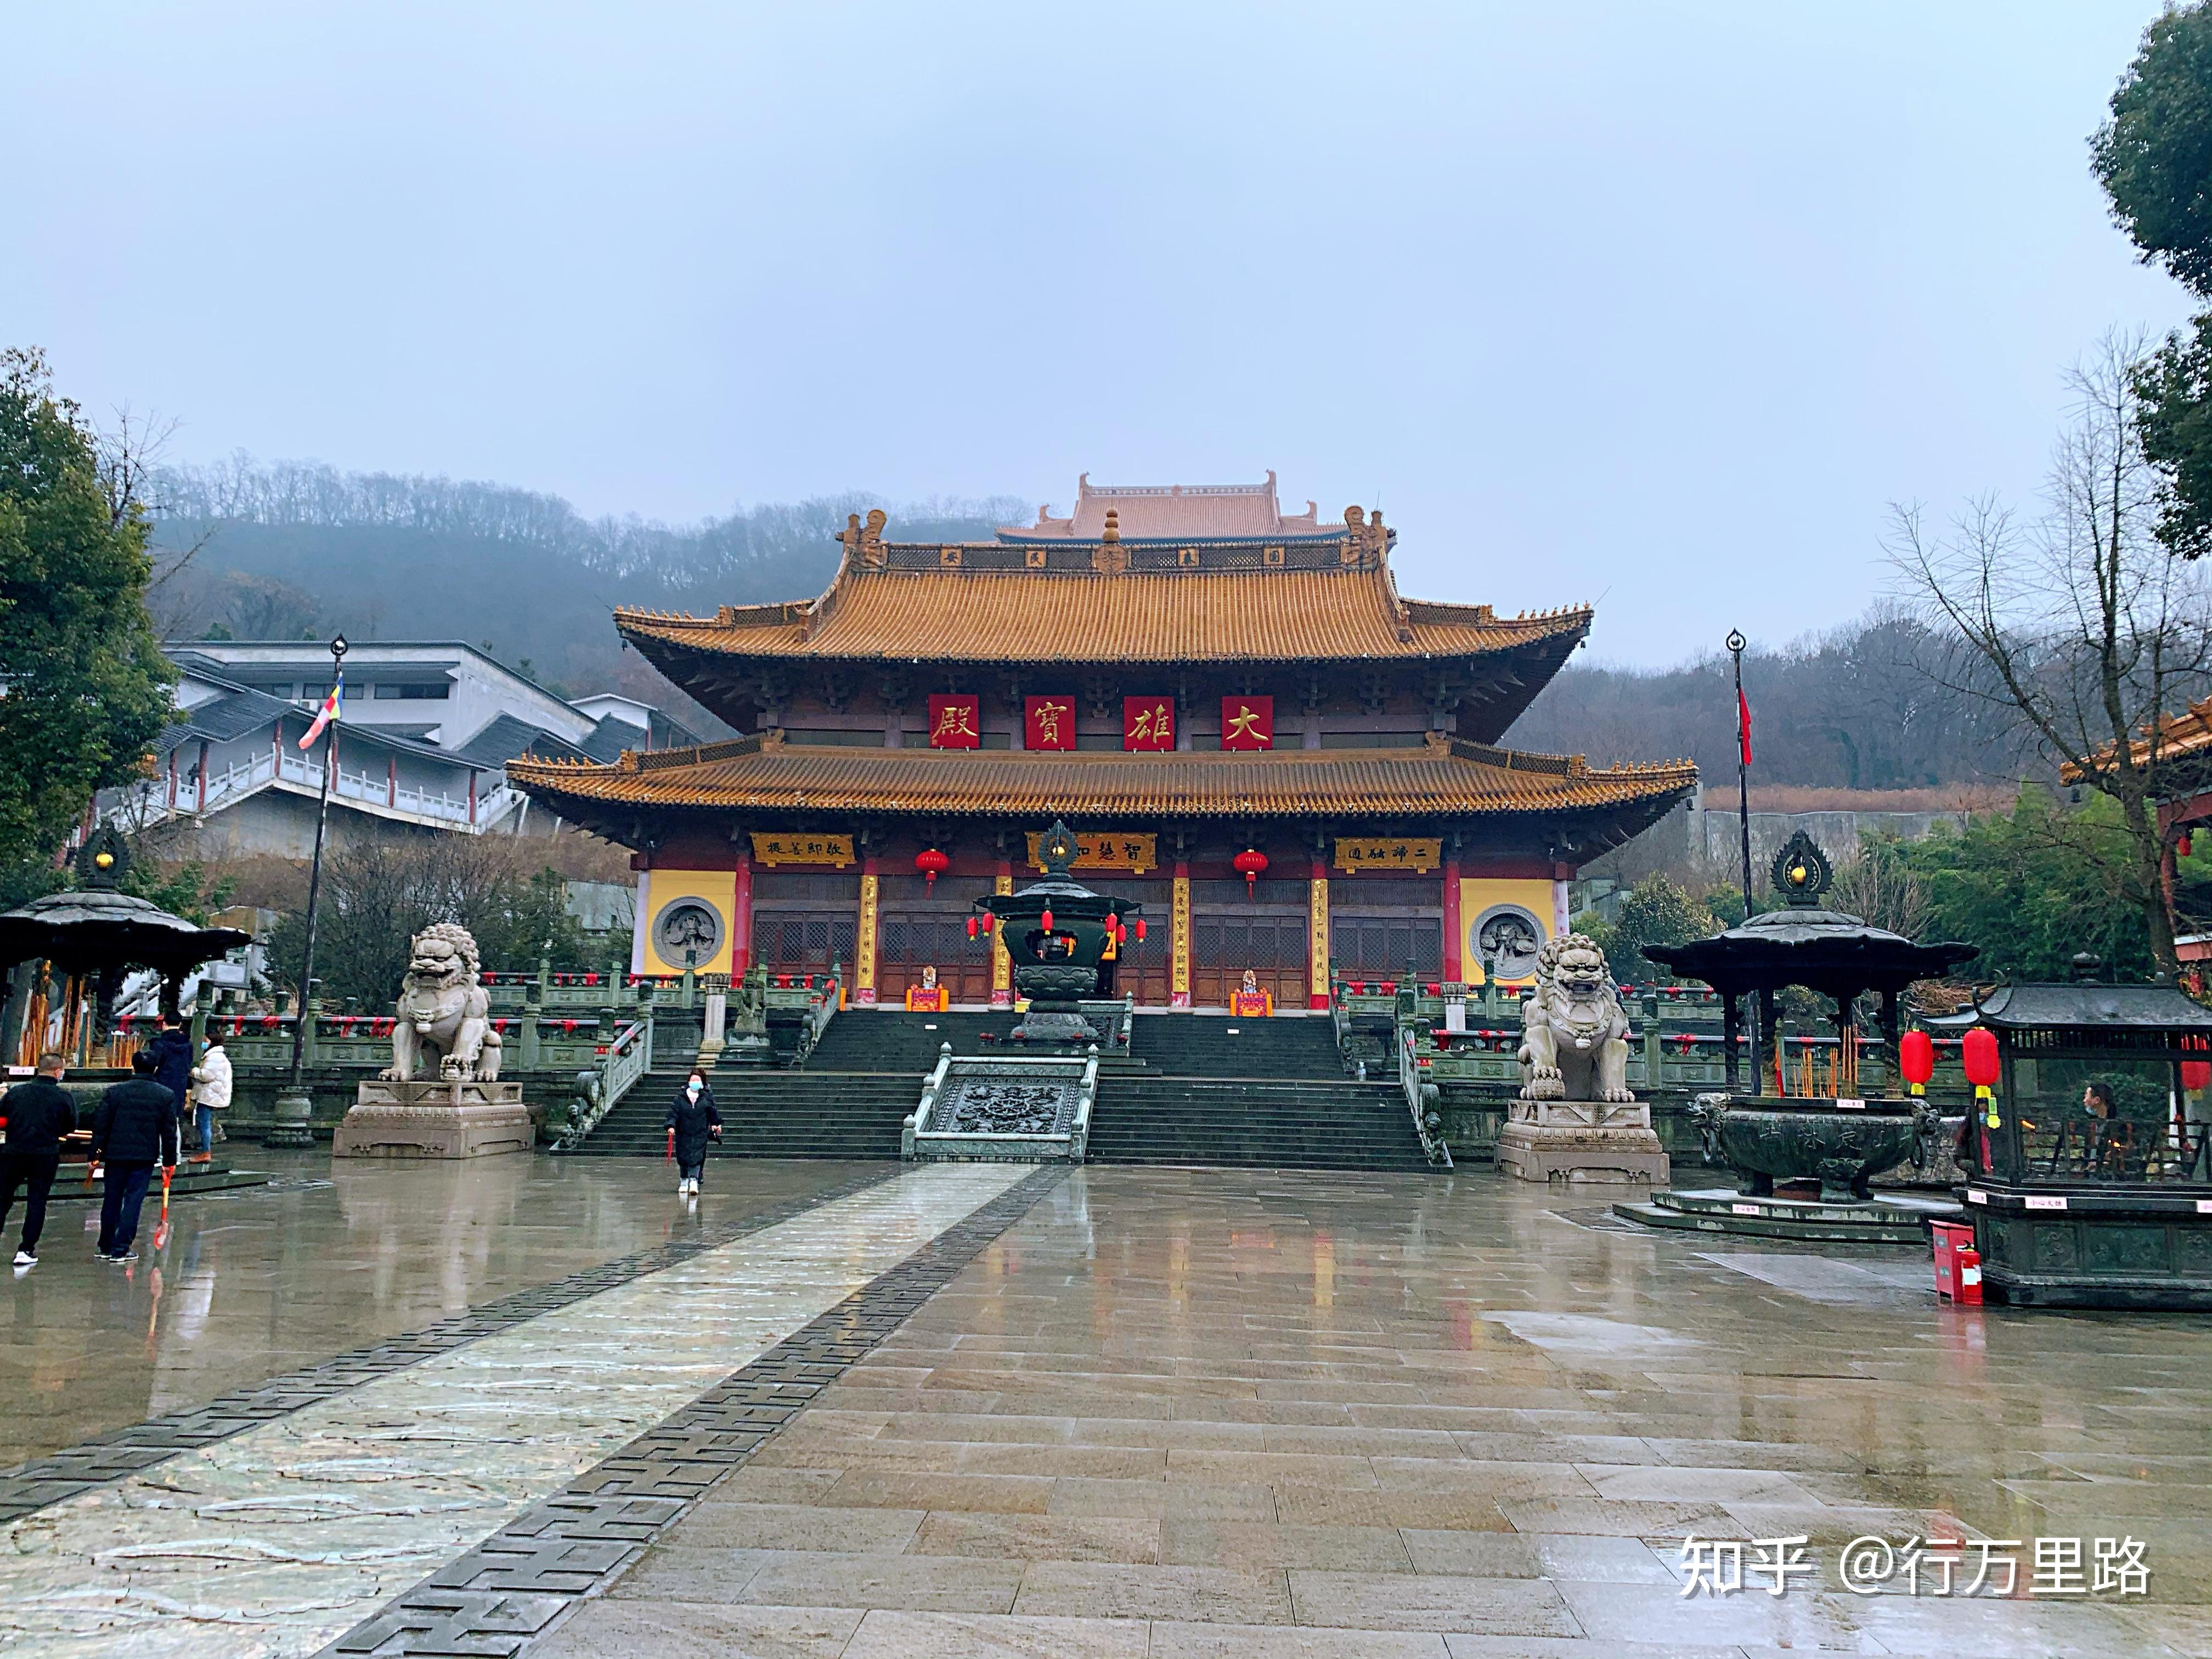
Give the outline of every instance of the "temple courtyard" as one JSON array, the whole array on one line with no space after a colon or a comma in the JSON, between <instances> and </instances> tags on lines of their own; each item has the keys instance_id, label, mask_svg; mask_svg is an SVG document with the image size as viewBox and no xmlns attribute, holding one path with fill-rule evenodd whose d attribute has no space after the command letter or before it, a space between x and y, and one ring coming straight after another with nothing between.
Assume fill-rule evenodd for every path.
<instances>
[{"instance_id":1,"label":"temple courtyard","mask_svg":"<svg viewBox=\"0 0 2212 1659\"><path fill-rule=\"evenodd\" d=\"M431 1165L333 1164L319 1154L256 1154L272 1185L178 1202L161 1249L151 1202L133 1267L95 1263L84 1202L57 1203L40 1263L6 1291L0 1643L9 1653L584 1655L1310 1656L1733 1656L1819 1650L1963 1656L2212 1654L2212 1385L2205 1316L1957 1310L1934 1301L1925 1255L1645 1232L1613 1219L1601 1194L1561 1195L1474 1170L1430 1177L1163 1168L714 1161L696 1205L657 1161L516 1157Z\"/></svg>"}]
</instances>

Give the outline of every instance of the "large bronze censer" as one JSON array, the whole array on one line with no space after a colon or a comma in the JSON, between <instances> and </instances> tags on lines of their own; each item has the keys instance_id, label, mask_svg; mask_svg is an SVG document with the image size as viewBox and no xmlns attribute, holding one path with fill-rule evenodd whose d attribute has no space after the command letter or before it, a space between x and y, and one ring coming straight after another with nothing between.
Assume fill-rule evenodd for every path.
<instances>
[{"instance_id":1,"label":"large bronze censer","mask_svg":"<svg viewBox=\"0 0 2212 1659\"><path fill-rule=\"evenodd\" d=\"M1895 1093L1899 994L1914 981L1942 976L1978 951L1961 943L1918 943L1824 904L1833 872L1823 851L1801 830L1781 849L1770 876L1784 906L1709 939L1646 949L1651 958L1712 986L1723 997L1728 1091L1702 1097L1693 1109L1711 1162L1724 1163L1740 1176L1743 1197L1770 1198L1778 1182L1818 1181L1822 1206L1870 1205L1870 1177L1912 1157L1927 1127L1928 1109L1919 1100ZM1833 1005L1834 1047L1799 1041L1795 1059L1777 1030L1777 992L1792 984L1814 990ZM1868 992L1879 994L1884 1049L1876 1063L1889 1075L1863 1078L1856 1004ZM1755 995L1759 1013L1747 1080L1739 1051L1739 998Z\"/></svg>"},{"instance_id":2,"label":"large bronze censer","mask_svg":"<svg viewBox=\"0 0 2212 1659\"><path fill-rule=\"evenodd\" d=\"M988 913L1009 957L1014 988L1030 1004L1025 1017L1012 1035L1025 1043L1089 1043L1104 1036L1082 1011L1081 1003L1102 994L1102 971L1111 944L1117 956L1132 920L1140 917L1142 906L1127 899L1096 893L1068 874L1079 852L1077 838L1063 822L1056 820L1038 842L1038 855L1045 877L1017 893L988 896L977 901L977 908Z\"/></svg>"}]
</instances>

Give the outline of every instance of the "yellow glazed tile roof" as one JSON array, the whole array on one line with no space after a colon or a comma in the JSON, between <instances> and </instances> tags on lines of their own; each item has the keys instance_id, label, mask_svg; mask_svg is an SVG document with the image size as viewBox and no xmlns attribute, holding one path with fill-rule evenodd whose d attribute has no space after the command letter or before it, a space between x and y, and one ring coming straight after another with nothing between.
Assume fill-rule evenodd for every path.
<instances>
[{"instance_id":1,"label":"yellow glazed tile roof","mask_svg":"<svg viewBox=\"0 0 2212 1659\"><path fill-rule=\"evenodd\" d=\"M659 665L702 655L740 659L907 659L1044 663L1307 661L1478 656L1534 646L1562 660L1587 632L1592 615L1587 605L1501 618L1488 607L1400 599L1386 568L1134 571L856 568L848 564L821 599L802 604L724 607L712 618L618 609L617 629Z\"/></svg>"},{"instance_id":2,"label":"yellow glazed tile roof","mask_svg":"<svg viewBox=\"0 0 2212 1659\"><path fill-rule=\"evenodd\" d=\"M720 810L835 811L1111 817L1275 816L1398 817L1641 808L1651 821L1695 784L1696 767L1687 761L1593 770L1581 758L1534 755L1436 736L1423 746L1403 749L1142 753L860 749L791 745L774 733L686 749L625 756L614 765L520 758L507 764L508 780L569 817L586 804Z\"/></svg>"}]
</instances>

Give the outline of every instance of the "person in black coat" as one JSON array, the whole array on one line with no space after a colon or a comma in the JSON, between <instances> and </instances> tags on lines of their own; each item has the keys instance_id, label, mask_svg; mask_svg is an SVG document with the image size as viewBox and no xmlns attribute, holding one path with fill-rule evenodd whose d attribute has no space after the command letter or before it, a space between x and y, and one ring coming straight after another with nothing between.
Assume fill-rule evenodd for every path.
<instances>
[{"instance_id":1,"label":"person in black coat","mask_svg":"<svg viewBox=\"0 0 2212 1659\"><path fill-rule=\"evenodd\" d=\"M5 1155L0 1158L0 1231L3 1231L20 1184L27 1189L25 1218L15 1267L25 1270L36 1265L49 1194L56 1176L62 1139L75 1128L75 1099L59 1085L65 1068L64 1056L51 1052L40 1055L35 1078L12 1087L0 1101L0 1114L6 1121Z\"/></svg>"},{"instance_id":2,"label":"person in black coat","mask_svg":"<svg viewBox=\"0 0 2212 1659\"><path fill-rule=\"evenodd\" d=\"M674 1132L673 1152L679 1169L678 1194L697 1194L709 1138L720 1139L722 1122L711 1092L700 1072L695 1070L669 1107L664 1127Z\"/></svg>"},{"instance_id":3,"label":"person in black coat","mask_svg":"<svg viewBox=\"0 0 2212 1659\"><path fill-rule=\"evenodd\" d=\"M144 1045L144 1050L155 1055L154 1081L172 1091L179 1116L187 1095L194 1059L191 1037L180 1026L175 1016L164 1015L161 1030Z\"/></svg>"},{"instance_id":4,"label":"person in black coat","mask_svg":"<svg viewBox=\"0 0 2212 1659\"><path fill-rule=\"evenodd\" d=\"M106 1166L98 1256L107 1261L135 1261L134 1243L140 1210L155 1162L173 1170L179 1157L177 1109L179 1097L155 1079L157 1056L148 1047L133 1056L133 1079L106 1089L94 1115L91 1152L94 1163Z\"/></svg>"}]
</instances>

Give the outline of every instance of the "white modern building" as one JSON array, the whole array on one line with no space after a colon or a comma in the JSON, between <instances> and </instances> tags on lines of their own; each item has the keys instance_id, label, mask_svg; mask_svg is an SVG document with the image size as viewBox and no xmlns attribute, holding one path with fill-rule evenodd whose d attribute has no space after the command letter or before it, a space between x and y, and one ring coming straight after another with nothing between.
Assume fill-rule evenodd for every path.
<instances>
[{"instance_id":1,"label":"white modern building","mask_svg":"<svg viewBox=\"0 0 2212 1659\"><path fill-rule=\"evenodd\" d=\"M699 738L652 706L611 692L569 702L465 643L440 641L360 643L349 650L331 799L331 836L337 843L395 832L549 833L559 826L506 785L505 763L521 754L611 761L623 751L693 744ZM173 855L217 859L263 854L302 858L311 851L326 748L298 746L331 683L331 657L313 641L173 641L164 648L181 675L176 695L181 717L156 740L154 772L141 784L102 793L100 813L129 830L156 830Z\"/></svg>"}]
</instances>

